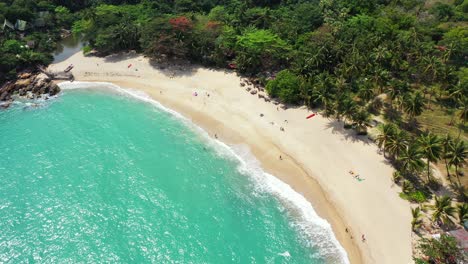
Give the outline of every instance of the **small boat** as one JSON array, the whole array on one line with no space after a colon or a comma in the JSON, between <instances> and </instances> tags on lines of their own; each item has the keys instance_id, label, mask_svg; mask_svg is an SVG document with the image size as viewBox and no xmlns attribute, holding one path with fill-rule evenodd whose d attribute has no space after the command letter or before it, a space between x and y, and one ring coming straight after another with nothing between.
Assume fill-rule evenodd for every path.
<instances>
[{"instance_id":1,"label":"small boat","mask_svg":"<svg viewBox=\"0 0 468 264\"><path fill-rule=\"evenodd\" d=\"M64 72L68 72L72 70L74 67L73 63L72 65L71 63L64 71Z\"/></svg>"}]
</instances>

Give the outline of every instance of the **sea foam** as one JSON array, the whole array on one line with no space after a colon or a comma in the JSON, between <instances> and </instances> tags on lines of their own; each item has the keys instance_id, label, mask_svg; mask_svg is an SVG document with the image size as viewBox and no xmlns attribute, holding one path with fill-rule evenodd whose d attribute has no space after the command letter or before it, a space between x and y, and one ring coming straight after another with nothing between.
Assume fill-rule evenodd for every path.
<instances>
[{"instance_id":1,"label":"sea foam","mask_svg":"<svg viewBox=\"0 0 468 264\"><path fill-rule=\"evenodd\" d=\"M238 170L243 174L250 176L255 183L256 191L263 192L267 192L277 197L280 201L288 210L296 213L292 219L291 223L298 231L309 247L316 248L322 257L332 263L338 263L349 264L347 253L336 238L330 224L324 219L318 216L310 202L305 199L302 195L293 190L291 186L283 182L276 177L264 171L259 163L246 146L242 145L230 146L220 141L209 136L207 132L187 118L179 113L171 109L164 106L145 93L137 90L124 88L108 82L64 82L59 84L60 88L65 90L76 89L94 89L105 88L110 89L122 95L131 97L151 104L159 109L164 111L179 119L197 132L207 144L213 148L220 156L237 161L238 165ZM277 253L283 256L290 253L286 251Z\"/></svg>"}]
</instances>

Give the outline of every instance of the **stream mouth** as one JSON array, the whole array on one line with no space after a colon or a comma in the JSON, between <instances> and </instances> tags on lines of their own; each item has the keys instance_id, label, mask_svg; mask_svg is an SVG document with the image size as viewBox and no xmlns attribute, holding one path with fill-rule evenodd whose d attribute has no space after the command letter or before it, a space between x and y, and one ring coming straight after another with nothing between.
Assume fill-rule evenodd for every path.
<instances>
[{"instance_id":1,"label":"stream mouth","mask_svg":"<svg viewBox=\"0 0 468 264\"><path fill-rule=\"evenodd\" d=\"M78 36L74 36L73 34L69 36L64 38L57 43L57 45L56 49L53 53L53 59L54 57L53 63L58 63L64 61L76 53L81 51L83 47L86 43L82 41L82 37Z\"/></svg>"}]
</instances>

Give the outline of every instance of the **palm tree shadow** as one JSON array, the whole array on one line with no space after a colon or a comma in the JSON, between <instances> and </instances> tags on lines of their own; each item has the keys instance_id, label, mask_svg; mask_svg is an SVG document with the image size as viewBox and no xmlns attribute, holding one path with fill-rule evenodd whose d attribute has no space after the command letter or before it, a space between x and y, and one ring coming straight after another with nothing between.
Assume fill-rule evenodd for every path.
<instances>
[{"instance_id":1,"label":"palm tree shadow","mask_svg":"<svg viewBox=\"0 0 468 264\"><path fill-rule=\"evenodd\" d=\"M133 51L129 51L131 52L120 53L112 54L104 57L104 61L108 63L112 63L119 62L126 60L138 58L139 54Z\"/></svg>"},{"instance_id":2,"label":"palm tree shadow","mask_svg":"<svg viewBox=\"0 0 468 264\"><path fill-rule=\"evenodd\" d=\"M342 121L335 120L331 119L327 119L330 121L326 124L325 130L331 130L332 133L342 135L347 141L356 142L361 142L367 145L369 145L373 143L373 141L369 139L370 138L366 135L358 135L356 131L353 129L345 129Z\"/></svg>"},{"instance_id":3,"label":"palm tree shadow","mask_svg":"<svg viewBox=\"0 0 468 264\"><path fill-rule=\"evenodd\" d=\"M179 60L163 61L151 59L149 62L152 67L170 78L181 77L187 77L192 76L203 66L192 64L190 62Z\"/></svg>"}]
</instances>

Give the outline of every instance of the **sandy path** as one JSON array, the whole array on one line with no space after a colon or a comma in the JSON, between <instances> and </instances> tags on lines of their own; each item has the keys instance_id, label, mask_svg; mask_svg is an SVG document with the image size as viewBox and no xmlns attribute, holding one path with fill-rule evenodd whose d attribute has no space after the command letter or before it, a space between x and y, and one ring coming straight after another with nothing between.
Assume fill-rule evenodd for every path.
<instances>
[{"instance_id":1,"label":"sandy path","mask_svg":"<svg viewBox=\"0 0 468 264\"><path fill-rule=\"evenodd\" d=\"M319 215L326 219L331 223L336 236L347 252L352 263L406 264L411 262L411 217L409 204L397 196L400 189L392 184L391 177L393 170L387 163L374 144L362 137L355 137L353 131L343 130L342 123L318 116L308 120L304 118L312 112L303 107L277 111L277 106L259 99L240 86L240 79L235 74L195 67L175 73L153 67L146 58L137 55L115 56L105 58L85 57L79 52L62 63L51 65L51 70L62 70L71 63L75 65L73 72L77 81L96 81L111 82L124 87L142 90L164 105L181 113L206 130L212 135L217 134L221 140L229 144L246 144L265 170L273 174L289 184L311 202ZM349 169L355 171L365 180L359 181L348 174ZM367 242L361 242L361 234L365 234ZM196 91L200 96L191 95ZM284 159L279 161L279 155ZM345 232L346 226L350 232Z\"/></svg>"}]
</instances>

